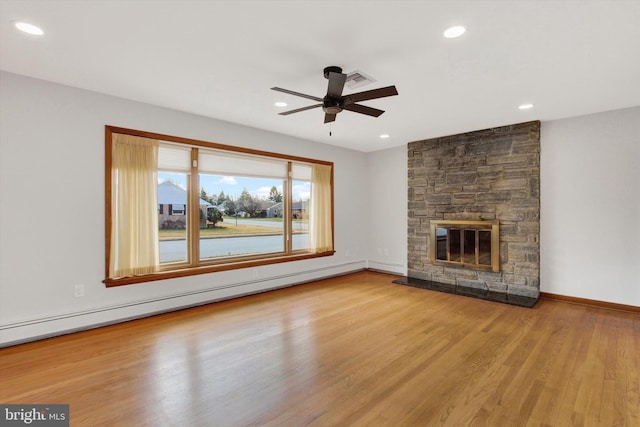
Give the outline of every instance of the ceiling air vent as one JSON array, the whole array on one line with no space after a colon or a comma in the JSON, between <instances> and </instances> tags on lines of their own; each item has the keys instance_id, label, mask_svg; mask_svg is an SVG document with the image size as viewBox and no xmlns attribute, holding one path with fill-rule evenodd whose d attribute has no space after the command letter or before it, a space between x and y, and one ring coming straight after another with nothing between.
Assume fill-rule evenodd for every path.
<instances>
[{"instance_id":1,"label":"ceiling air vent","mask_svg":"<svg viewBox=\"0 0 640 427\"><path fill-rule=\"evenodd\" d=\"M366 85L376 81L376 80L369 76L357 70L356 71L349 73L346 78L345 86L351 89L355 89Z\"/></svg>"}]
</instances>

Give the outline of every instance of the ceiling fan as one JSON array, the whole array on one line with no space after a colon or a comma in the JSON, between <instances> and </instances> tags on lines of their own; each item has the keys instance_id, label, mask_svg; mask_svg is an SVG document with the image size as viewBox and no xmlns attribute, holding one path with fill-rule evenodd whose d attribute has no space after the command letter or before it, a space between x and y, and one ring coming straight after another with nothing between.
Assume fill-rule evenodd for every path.
<instances>
[{"instance_id":1,"label":"ceiling fan","mask_svg":"<svg viewBox=\"0 0 640 427\"><path fill-rule=\"evenodd\" d=\"M380 116L385 111L374 108L358 104L357 102L398 95L396 87L392 86L360 92L343 96L342 92L346 81L347 75L342 72L342 68L337 66L329 66L324 69L324 76L328 81L328 87L326 96L322 98L293 91L277 87L270 88L273 90L309 99L319 102L320 103L280 113L280 115L287 115L316 108L321 106L325 114L324 123L332 122L336 120L336 115L342 111L346 110L371 116L376 117Z\"/></svg>"}]
</instances>

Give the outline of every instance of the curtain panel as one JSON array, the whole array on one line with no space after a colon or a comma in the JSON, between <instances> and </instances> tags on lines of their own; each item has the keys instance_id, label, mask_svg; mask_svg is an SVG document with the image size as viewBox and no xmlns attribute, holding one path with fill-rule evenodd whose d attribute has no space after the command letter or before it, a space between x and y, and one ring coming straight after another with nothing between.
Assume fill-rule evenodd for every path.
<instances>
[{"instance_id":1,"label":"curtain panel","mask_svg":"<svg viewBox=\"0 0 640 427\"><path fill-rule=\"evenodd\" d=\"M332 167L327 165L312 164L310 211L310 222L309 227L311 248L314 252L319 253L333 251L332 214L332 193L331 189Z\"/></svg>"},{"instance_id":2,"label":"curtain panel","mask_svg":"<svg viewBox=\"0 0 640 427\"><path fill-rule=\"evenodd\" d=\"M114 133L112 139L112 216L109 275L112 278L151 273L157 271L159 266L158 225L157 174L159 140Z\"/></svg>"}]
</instances>

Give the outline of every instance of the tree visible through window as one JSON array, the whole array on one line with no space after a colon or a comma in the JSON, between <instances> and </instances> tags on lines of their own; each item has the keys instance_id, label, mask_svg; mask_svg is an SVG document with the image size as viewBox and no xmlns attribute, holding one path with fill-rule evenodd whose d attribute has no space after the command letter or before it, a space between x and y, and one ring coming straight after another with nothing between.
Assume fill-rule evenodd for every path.
<instances>
[{"instance_id":1,"label":"tree visible through window","mask_svg":"<svg viewBox=\"0 0 640 427\"><path fill-rule=\"evenodd\" d=\"M106 283L110 286L280 262L333 254L333 167L332 163L161 135L106 126L107 202L106 238L107 242ZM136 180L129 180L123 188L124 171L119 165L124 154L115 148L117 142L126 139L129 147L148 146L155 147L157 159L137 172L156 188L151 194L148 187L138 189ZM140 249L152 255L145 260L145 266L138 270L135 259L125 261L132 266L124 270L113 267L124 262L118 259L121 254L137 253ZM143 203L146 218L137 213L136 220L131 220L131 210ZM130 194L125 200L117 195ZM123 222L130 229L122 229Z\"/></svg>"}]
</instances>

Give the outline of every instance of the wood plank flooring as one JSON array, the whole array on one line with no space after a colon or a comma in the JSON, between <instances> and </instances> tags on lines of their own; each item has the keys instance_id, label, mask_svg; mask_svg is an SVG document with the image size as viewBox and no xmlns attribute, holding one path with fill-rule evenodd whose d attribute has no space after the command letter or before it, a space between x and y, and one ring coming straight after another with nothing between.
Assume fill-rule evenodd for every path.
<instances>
[{"instance_id":1,"label":"wood plank flooring","mask_svg":"<svg viewBox=\"0 0 640 427\"><path fill-rule=\"evenodd\" d=\"M394 284L395 276L372 272L362 272L308 284L115 325L0 350L0 403L69 403L71 426L556 426L640 426L640 315L541 299L533 310Z\"/></svg>"}]
</instances>

